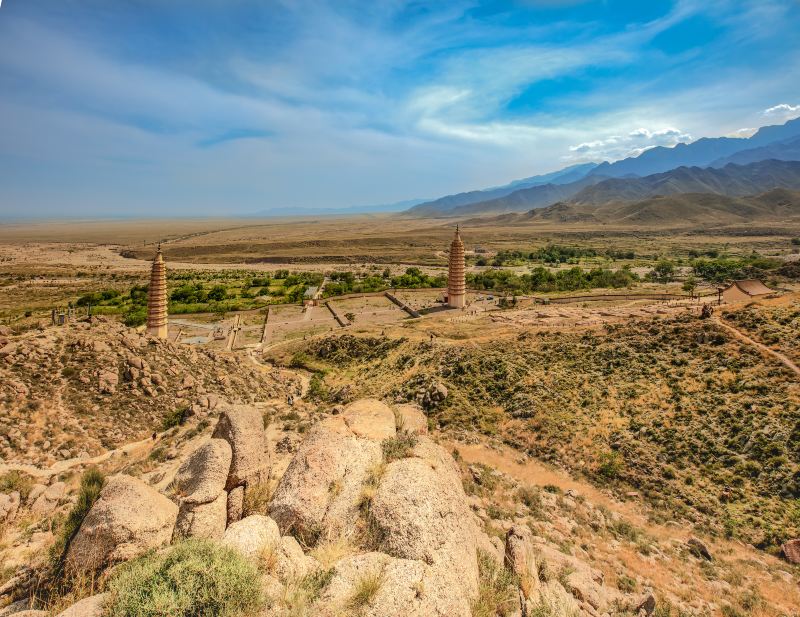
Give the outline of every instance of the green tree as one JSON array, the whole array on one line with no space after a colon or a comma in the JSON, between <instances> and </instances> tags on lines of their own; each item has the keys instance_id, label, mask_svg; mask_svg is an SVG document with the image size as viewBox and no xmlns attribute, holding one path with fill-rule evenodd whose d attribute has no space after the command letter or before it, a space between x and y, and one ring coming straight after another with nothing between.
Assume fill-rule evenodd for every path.
<instances>
[{"instance_id":1,"label":"green tree","mask_svg":"<svg viewBox=\"0 0 800 617\"><path fill-rule=\"evenodd\" d=\"M694 293L697 287L697 279L692 275L690 275L683 284L682 287L683 291L687 292L694 298Z\"/></svg>"},{"instance_id":2,"label":"green tree","mask_svg":"<svg viewBox=\"0 0 800 617\"><path fill-rule=\"evenodd\" d=\"M659 260L651 272L651 277L658 282L666 283L673 280L675 272L675 267L673 262L665 259Z\"/></svg>"}]
</instances>

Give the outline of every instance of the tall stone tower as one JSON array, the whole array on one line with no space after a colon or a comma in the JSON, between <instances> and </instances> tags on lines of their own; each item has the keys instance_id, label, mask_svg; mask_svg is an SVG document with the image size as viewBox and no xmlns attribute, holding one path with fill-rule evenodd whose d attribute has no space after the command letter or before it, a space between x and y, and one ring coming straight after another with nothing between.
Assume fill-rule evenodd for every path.
<instances>
[{"instance_id":1,"label":"tall stone tower","mask_svg":"<svg viewBox=\"0 0 800 617\"><path fill-rule=\"evenodd\" d=\"M465 305L465 293L466 289L465 276L465 266L464 245L461 239L457 225L454 237L450 247L448 278L448 305L453 308L463 308Z\"/></svg>"},{"instance_id":2,"label":"tall stone tower","mask_svg":"<svg viewBox=\"0 0 800 617\"><path fill-rule=\"evenodd\" d=\"M150 281L148 292L147 331L150 335L163 339L167 338L168 332L166 269L159 243L158 249L152 264Z\"/></svg>"}]
</instances>

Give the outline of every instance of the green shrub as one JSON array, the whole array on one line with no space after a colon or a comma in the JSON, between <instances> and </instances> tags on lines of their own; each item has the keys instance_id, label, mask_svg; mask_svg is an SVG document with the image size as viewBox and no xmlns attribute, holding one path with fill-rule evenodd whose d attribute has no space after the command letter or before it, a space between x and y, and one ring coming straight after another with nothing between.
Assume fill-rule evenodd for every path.
<instances>
[{"instance_id":1,"label":"green shrub","mask_svg":"<svg viewBox=\"0 0 800 617\"><path fill-rule=\"evenodd\" d=\"M83 472L77 500L67 516L50 551L52 561L55 568L57 577L61 577L64 559L70 543L78 531L89 511L96 501L105 483L105 476L96 468L90 468Z\"/></svg>"},{"instance_id":2,"label":"green shrub","mask_svg":"<svg viewBox=\"0 0 800 617\"><path fill-rule=\"evenodd\" d=\"M150 553L122 566L109 585L111 595L107 613L111 617L235 617L255 614L264 603L256 567L237 551L206 540L190 539L175 545L163 553Z\"/></svg>"},{"instance_id":3,"label":"green shrub","mask_svg":"<svg viewBox=\"0 0 800 617\"><path fill-rule=\"evenodd\" d=\"M0 477L0 492L5 493L16 491L20 493L22 501L26 501L34 482L33 477L26 473L18 470L12 470Z\"/></svg>"},{"instance_id":4,"label":"green shrub","mask_svg":"<svg viewBox=\"0 0 800 617\"><path fill-rule=\"evenodd\" d=\"M393 438L388 438L383 440L382 447L385 460L387 463L398 459L410 457L413 449L417 443L417 438L416 434L407 432L400 432Z\"/></svg>"},{"instance_id":5,"label":"green shrub","mask_svg":"<svg viewBox=\"0 0 800 617\"><path fill-rule=\"evenodd\" d=\"M165 415L162 421L162 431L166 431L172 428L183 424L187 416L189 409L184 406L175 409Z\"/></svg>"}]
</instances>

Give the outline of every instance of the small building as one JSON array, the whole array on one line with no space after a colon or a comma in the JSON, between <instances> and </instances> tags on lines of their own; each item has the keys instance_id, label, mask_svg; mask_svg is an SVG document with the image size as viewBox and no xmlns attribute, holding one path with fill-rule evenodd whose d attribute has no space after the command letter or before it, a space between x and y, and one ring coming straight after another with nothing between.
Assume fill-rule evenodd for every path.
<instances>
[{"instance_id":1,"label":"small building","mask_svg":"<svg viewBox=\"0 0 800 617\"><path fill-rule=\"evenodd\" d=\"M303 304L305 306L317 306L321 296L321 292L319 288L315 286L309 286L304 293Z\"/></svg>"},{"instance_id":2,"label":"small building","mask_svg":"<svg viewBox=\"0 0 800 617\"><path fill-rule=\"evenodd\" d=\"M766 297L774 292L760 281L755 279L748 279L746 280L739 280L731 282L727 287L721 290L721 295L723 300L728 303L746 302Z\"/></svg>"}]
</instances>

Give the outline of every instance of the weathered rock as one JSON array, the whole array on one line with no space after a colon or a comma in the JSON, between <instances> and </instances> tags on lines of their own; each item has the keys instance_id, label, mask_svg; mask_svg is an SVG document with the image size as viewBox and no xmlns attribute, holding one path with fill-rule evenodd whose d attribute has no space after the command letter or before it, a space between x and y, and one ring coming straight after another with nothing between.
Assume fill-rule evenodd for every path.
<instances>
[{"instance_id":1,"label":"weathered rock","mask_svg":"<svg viewBox=\"0 0 800 617\"><path fill-rule=\"evenodd\" d=\"M707 546L700 540L696 538L691 538L686 542L690 550L696 557L704 559L709 561L714 560Z\"/></svg>"},{"instance_id":2,"label":"weathered rock","mask_svg":"<svg viewBox=\"0 0 800 617\"><path fill-rule=\"evenodd\" d=\"M434 568L438 577L445 582L445 589L453 594L452 602L460 602L466 607L463 614L468 614L470 599L475 597L478 591L477 530L460 482L454 482L452 476L442 469L437 470L428 460L417 458L407 458L392 462L387 467L372 501L370 512L384 550L392 556L422 561Z\"/></svg>"},{"instance_id":3,"label":"weathered rock","mask_svg":"<svg viewBox=\"0 0 800 617\"><path fill-rule=\"evenodd\" d=\"M225 490L230 490L240 485L257 484L267 479L269 470L269 458L262 414L257 408L243 405L228 406L223 410L212 437L224 439L230 444L232 451L232 460Z\"/></svg>"},{"instance_id":4,"label":"weathered rock","mask_svg":"<svg viewBox=\"0 0 800 617\"><path fill-rule=\"evenodd\" d=\"M782 552L787 561L793 564L800 564L800 539L793 539L786 542L782 545Z\"/></svg>"},{"instance_id":5,"label":"weathered rock","mask_svg":"<svg viewBox=\"0 0 800 617\"><path fill-rule=\"evenodd\" d=\"M14 491L8 494L0 493L0 522L9 521L15 517L19 508L21 500L20 494L18 491Z\"/></svg>"},{"instance_id":6,"label":"weathered rock","mask_svg":"<svg viewBox=\"0 0 800 617\"><path fill-rule=\"evenodd\" d=\"M37 483L32 486L28 494L26 501L27 505L30 506L37 500L39 496L43 494L47 490L47 485Z\"/></svg>"},{"instance_id":7,"label":"weathered rock","mask_svg":"<svg viewBox=\"0 0 800 617\"><path fill-rule=\"evenodd\" d=\"M50 613L48 611L36 610L24 610L24 611L13 613L11 617L49 617Z\"/></svg>"},{"instance_id":8,"label":"weathered rock","mask_svg":"<svg viewBox=\"0 0 800 617\"><path fill-rule=\"evenodd\" d=\"M367 605L361 607L360 615L367 617L401 617L424 614L418 592L421 587L425 571L425 564L418 561L393 558L381 553L373 552L343 559L336 564L334 574L315 606L313 612L323 617L335 615L354 609L351 605L353 596L360 582L368 578L378 578L381 582L376 594Z\"/></svg>"},{"instance_id":9,"label":"weathered rock","mask_svg":"<svg viewBox=\"0 0 800 617\"><path fill-rule=\"evenodd\" d=\"M105 613L105 605L110 594L105 593L101 593L81 600L64 611L57 615L57 617L103 617Z\"/></svg>"},{"instance_id":10,"label":"weathered rock","mask_svg":"<svg viewBox=\"0 0 800 617\"><path fill-rule=\"evenodd\" d=\"M652 593L648 592L637 602L635 608L634 613L638 615L642 610L648 617L654 613L656 605L656 601L655 597Z\"/></svg>"},{"instance_id":11,"label":"weathered rock","mask_svg":"<svg viewBox=\"0 0 800 617\"><path fill-rule=\"evenodd\" d=\"M319 423L311 430L293 458L276 489L270 507L270 514L278 524L283 533L298 535L310 543L322 533L337 534L352 526L357 519L358 507L362 486L370 470L382 460L381 445L376 441L358 438L354 435L341 416L333 416Z\"/></svg>"},{"instance_id":12,"label":"weathered rock","mask_svg":"<svg viewBox=\"0 0 800 617\"><path fill-rule=\"evenodd\" d=\"M227 518L227 493L221 491L215 500L207 503L195 504L183 502L180 507L175 526L175 537L181 537L186 538L190 537L212 539L222 538L226 528Z\"/></svg>"},{"instance_id":13,"label":"weathered rock","mask_svg":"<svg viewBox=\"0 0 800 617\"><path fill-rule=\"evenodd\" d=\"M232 460L232 450L230 444L223 439L212 439L193 452L179 468L175 477L175 485L182 502L188 504L202 504L209 503L215 500L225 488Z\"/></svg>"},{"instance_id":14,"label":"weathered rock","mask_svg":"<svg viewBox=\"0 0 800 617\"><path fill-rule=\"evenodd\" d=\"M394 406L397 418L398 430L418 434L427 434L428 431L427 418L421 408L415 404L399 404Z\"/></svg>"},{"instance_id":15,"label":"weathered rock","mask_svg":"<svg viewBox=\"0 0 800 617\"><path fill-rule=\"evenodd\" d=\"M368 398L358 400L346 406L341 415L347 425L356 436L363 437L380 441L385 439L394 437L396 433L394 413L388 405L376 399Z\"/></svg>"},{"instance_id":16,"label":"weathered rock","mask_svg":"<svg viewBox=\"0 0 800 617\"><path fill-rule=\"evenodd\" d=\"M301 578L319 568L319 563L312 557L305 555L300 545L294 537L290 536L283 536L275 547L274 562L272 573L276 575L279 579L286 581L296 580Z\"/></svg>"},{"instance_id":17,"label":"weathered rock","mask_svg":"<svg viewBox=\"0 0 800 617\"><path fill-rule=\"evenodd\" d=\"M227 524L229 525L240 520L242 518L244 502L244 487L239 486L233 489L228 493L227 506Z\"/></svg>"},{"instance_id":18,"label":"weathered rock","mask_svg":"<svg viewBox=\"0 0 800 617\"><path fill-rule=\"evenodd\" d=\"M37 514L47 514L51 512L57 507L59 502L63 497L66 491L66 485L62 482L56 482L49 486L36 498L31 507L31 511Z\"/></svg>"},{"instance_id":19,"label":"weathered rock","mask_svg":"<svg viewBox=\"0 0 800 617\"><path fill-rule=\"evenodd\" d=\"M113 394L116 390L120 378L116 372L104 370L99 373L98 378L99 388L101 393L109 394Z\"/></svg>"},{"instance_id":20,"label":"weathered rock","mask_svg":"<svg viewBox=\"0 0 800 617\"><path fill-rule=\"evenodd\" d=\"M508 531L506 535L505 554L505 564L507 568L513 572L521 579L528 576L532 576L536 571L537 567L535 561L532 538L533 534L527 526L521 525L514 525Z\"/></svg>"},{"instance_id":21,"label":"weathered rock","mask_svg":"<svg viewBox=\"0 0 800 617\"><path fill-rule=\"evenodd\" d=\"M168 499L139 480L125 475L118 475L110 478L83 522L78 532L70 544L67 554L67 565L84 571L131 559L153 548L157 548L170 542L179 508Z\"/></svg>"},{"instance_id":22,"label":"weathered rock","mask_svg":"<svg viewBox=\"0 0 800 617\"><path fill-rule=\"evenodd\" d=\"M282 539L276 522L268 517L260 515L251 515L229 526L225 532L222 540L223 544L232 547L251 559L259 559L266 548L278 546Z\"/></svg>"},{"instance_id":23,"label":"weathered rock","mask_svg":"<svg viewBox=\"0 0 800 617\"><path fill-rule=\"evenodd\" d=\"M19 615L21 612L29 610L30 604L30 600L21 600L8 605L3 608L0 608L0 617L8 617L11 615Z\"/></svg>"}]
</instances>

